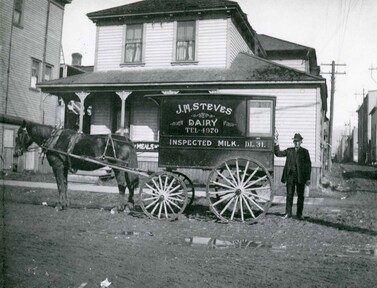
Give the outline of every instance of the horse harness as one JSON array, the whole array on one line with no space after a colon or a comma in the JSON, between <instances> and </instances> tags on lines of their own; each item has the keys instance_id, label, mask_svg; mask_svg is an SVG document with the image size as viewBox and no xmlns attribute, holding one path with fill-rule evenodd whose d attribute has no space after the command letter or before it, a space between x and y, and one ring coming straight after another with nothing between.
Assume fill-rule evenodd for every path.
<instances>
[{"instance_id":1,"label":"horse harness","mask_svg":"<svg viewBox=\"0 0 377 288\"><path fill-rule=\"evenodd\" d=\"M42 164L46 154L49 150L55 150L55 146L57 143L64 129L60 128L56 128L52 130L51 135L41 146L43 155ZM104 160L108 159L117 160L116 152L113 138L110 133L107 136L106 145L102 155L95 158L99 159ZM73 134L69 142L66 154L67 156L68 166L70 170L72 170L71 165L71 157L69 157L77 143L83 135L82 131L77 133ZM112 149L113 155L112 157L106 156L108 150L110 146Z\"/></svg>"}]
</instances>

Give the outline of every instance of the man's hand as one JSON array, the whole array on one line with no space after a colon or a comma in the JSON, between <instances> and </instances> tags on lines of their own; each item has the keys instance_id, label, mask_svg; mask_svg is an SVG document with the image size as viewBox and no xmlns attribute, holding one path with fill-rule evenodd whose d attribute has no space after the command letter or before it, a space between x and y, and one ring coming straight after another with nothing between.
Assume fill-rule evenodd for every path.
<instances>
[{"instance_id":1,"label":"man's hand","mask_svg":"<svg viewBox=\"0 0 377 288\"><path fill-rule=\"evenodd\" d=\"M279 145L279 140L278 137L279 139L279 134L277 130L275 128L275 134L274 143L275 145Z\"/></svg>"}]
</instances>

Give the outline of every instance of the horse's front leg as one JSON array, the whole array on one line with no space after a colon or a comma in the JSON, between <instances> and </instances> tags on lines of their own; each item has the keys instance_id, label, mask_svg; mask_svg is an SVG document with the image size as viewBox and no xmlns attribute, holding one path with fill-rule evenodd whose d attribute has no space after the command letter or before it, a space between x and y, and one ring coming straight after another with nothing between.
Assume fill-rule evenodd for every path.
<instances>
[{"instance_id":1,"label":"horse's front leg","mask_svg":"<svg viewBox=\"0 0 377 288\"><path fill-rule=\"evenodd\" d=\"M53 172L55 176L59 195L59 199L56 208L57 211L61 211L67 207L67 191L66 182L67 180L65 176L64 169L65 169L63 163L54 163L56 164L52 165Z\"/></svg>"},{"instance_id":2,"label":"horse's front leg","mask_svg":"<svg viewBox=\"0 0 377 288\"><path fill-rule=\"evenodd\" d=\"M118 200L117 210L120 211L124 211L125 207L125 194L126 188L124 172L119 170L114 169L114 172L118 186L119 193Z\"/></svg>"}]
</instances>

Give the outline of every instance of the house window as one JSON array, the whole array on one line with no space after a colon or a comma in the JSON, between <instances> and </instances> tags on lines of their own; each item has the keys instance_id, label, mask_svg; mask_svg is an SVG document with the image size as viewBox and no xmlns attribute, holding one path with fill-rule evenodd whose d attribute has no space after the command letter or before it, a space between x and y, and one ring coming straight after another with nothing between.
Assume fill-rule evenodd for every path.
<instances>
[{"instance_id":1,"label":"house window","mask_svg":"<svg viewBox=\"0 0 377 288\"><path fill-rule=\"evenodd\" d=\"M50 65L46 65L45 67L44 76L44 80L47 81L52 80L52 66Z\"/></svg>"},{"instance_id":2,"label":"house window","mask_svg":"<svg viewBox=\"0 0 377 288\"><path fill-rule=\"evenodd\" d=\"M23 0L15 0L14 5L14 14L13 23L19 25L23 24L22 23L23 11Z\"/></svg>"},{"instance_id":3,"label":"house window","mask_svg":"<svg viewBox=\"0 0 377 288\"><path fill-rule=\"evenodd\" d=\"M32 62L31 72L31 76L30 87L36 89L36 84L37 84L39 80L40 62L36 60L33 59Z\"/></svg>"},{"instance_id":4,"label":"house window","mask_svg":"<svg viewBox=\"0 0 377 288\"><path fill-rule=\"evenodd\" d=\"M142 60L143 38L143 25L141 24L137 24L133 25L127 25L126 28L126 33L125 54L125 62L128 63L141 62Z\"/></svg>"},{"instance_id":5,"label":"house window","mask_svg":"<svg viewBox=\"0 0 377 288\"><path fill-rule=\"evenodd\" d=\"M248 103L248 136L267 136L267 137L272 135L273 121L273 102L269 100L249 100Z\"/></svg>"},{"instance_id":6,"label":"house window","mask_svg":"<svg viewBox=\"0 0 377 288\"><path fill-rule=\"evenodd\" d=\"M181 22L177 22L177 26L176 55L176 61L195 61L195 34L196 34L195 30L196 22L194 21L185 21Z\"/></svg>"}]
</instances>

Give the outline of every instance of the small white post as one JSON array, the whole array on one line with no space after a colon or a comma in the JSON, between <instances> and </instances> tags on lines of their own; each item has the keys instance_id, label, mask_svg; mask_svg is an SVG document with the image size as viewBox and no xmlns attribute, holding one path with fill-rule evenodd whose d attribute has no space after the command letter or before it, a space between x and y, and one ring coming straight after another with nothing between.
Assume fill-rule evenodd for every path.
<instances>
[{"instance_id":1,"label":"small white post","mask_svg":"<svg viewBox=\"0 0 377 288\"><path fill-rule=\"evenodd\" d=\"M125 123L125 102L127 98L132 92L130 91L117 91L116 93L121 99L121 113L120 128L120 132L121 136L124 136L125 132L124 121Z\"/></svg>"},{"instance_id":2,"label":"small white post","mask_svg":"<svg viewBox=\"0 0 377 288\"><path fill-rule=\"evenodd\" d=\"M84 107L84 102L86 98L90 93L89 92L85 92L81 91L82 92L75 92L75 94L79 97L80 101L80 110L79 127L79 133L82 133L83 129L83 125Z\"/></svg>"}]
</instances>

